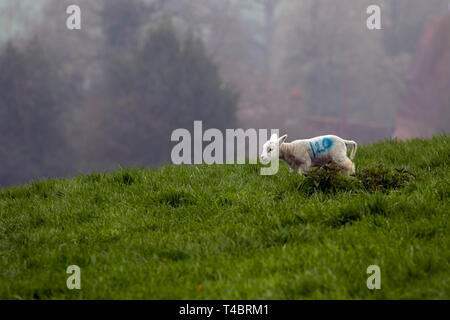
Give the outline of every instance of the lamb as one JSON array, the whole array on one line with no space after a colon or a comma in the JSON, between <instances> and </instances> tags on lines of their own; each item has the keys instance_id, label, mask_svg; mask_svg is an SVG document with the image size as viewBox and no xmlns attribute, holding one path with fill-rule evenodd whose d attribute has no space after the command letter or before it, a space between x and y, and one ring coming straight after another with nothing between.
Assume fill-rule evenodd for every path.
<instances>
[{"instance_id":1,"label":"lamb","mask_svg":"<svg viewBox=\"0 0 450 320\"><path fill-rule=\"evenodd\" d=\"M342 169L343 173L355 173L355 166L351 159L353 159L357 150L357 142L350 140L346 140L334 135L328 135L320 136L308 139L295 140L289 143L285 142L287 135L278 138L277 134L273 134L270 139L263 145L263 150L260 156L261 161L264 165L277 157L285 162L290 166L291 170L303 174L312 166L320 166L326 163L332 162ZM347 157L347 147L351 148L350 158Z\"/></svg>"}]
</instances>

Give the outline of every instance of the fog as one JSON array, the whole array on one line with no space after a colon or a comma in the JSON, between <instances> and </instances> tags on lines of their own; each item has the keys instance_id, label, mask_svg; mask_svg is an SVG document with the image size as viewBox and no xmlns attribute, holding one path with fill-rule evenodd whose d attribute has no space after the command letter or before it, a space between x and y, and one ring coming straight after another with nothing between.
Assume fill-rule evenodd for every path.
<instances>
[{"instance_id":1,"label":"fog","mask_svg":"<svg viewBox=\"0 0 450 320\"><path fill-rule=\"evenodd\" d=\"M42 178L63 177L124 167L155 167L171 163L172 132L180 127L192 131L195 120L202 121L203 129L216 128L223 132L228 128L278 129L291 140L325 134L333 134L365 144L388 138L405 139L427 137L450 130L450 16L448 0L338 0L69 0L0 0L0 187L18 185ZM71 5L80 7L80 28L75 27L74 12L65 10ZM367 8L372 5L380 6L379 20ZM375 21L380 21L380 29L368 27Z\"/></svg>"}]
</instances>

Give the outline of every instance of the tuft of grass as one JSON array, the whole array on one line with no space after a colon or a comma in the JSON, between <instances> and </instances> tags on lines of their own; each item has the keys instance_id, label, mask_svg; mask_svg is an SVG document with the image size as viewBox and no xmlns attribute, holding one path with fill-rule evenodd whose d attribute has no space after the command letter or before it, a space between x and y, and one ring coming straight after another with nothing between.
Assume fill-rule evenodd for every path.
<instances>
[{"instance_id":1,"label":"tuft of grass","mask_svg":"<svg viewBox=\"0 0 450 320\"><path fill-rule=\"evenodd\" d=\"M169 205L175 208L177 207L186 206L192 204L196 203L195 202L191 195L187 192L183 190L179 190L169 189L170 190L159 191L155 197L155 201L160 204L164 204Z\"/></svg>"},{"instance_id":2,"label":"tuft of grass","mask_svg":"<svg viewBox=\"0 0 450 320\"><path fill-rule=\"evenodd\" d=\"M329 163L320 167L310 169L305 175L305 179L298 185L298 189L310 195L315 192L330 193L334 193L346 191L363 192L387 191L404 187L410 182L417 179L416 175L404 168L389 169L385 164L375 164L357 171L354 176L348 176L342 173L341 169L334 164Z\"/></svg>"},{"instance_id":3,"label":"tuft of grass","mask_svg":"<svg viewBox=\"0 0 450 320\"><path fill-rule=\"evenodd\" d=\"M320 167L315 168L311 168L308 172L305 173L305 178L301 184L299 185L299 189L307 194L313 193L317 191L325 193L335 193L341 191L349 191L357 188L354 186L358 183L352 179L343 175L340 168L333 164L328 163Z\"/></svg>"},{"instance_id":4,"label":"tuft of grass","mask_svg":"<svg viewBox=\"0 0 450 320\"><path fill-rule=\"evenodd\" d=\"M450 136L438 135L430 139L415 139L404 142L390 139L359 148L355 161L357 171L354 176L346 176L331 165L311 170L305 177L289 173L289 168L283 163L275 176L259 176L260 165L222 165L164 166L158 169L122 168L110 174L94 173L70 179L57 179L38 181L27 185L0 190L0 298L5 299L321 299L448 299L450 295L449 195L450 191ZM77 264L81 269L81 290L68 290L66 268ZM369 290L366 285L369 265L378 265L381 270L381 290Z\"/></svg>"},{"instance_id":5,"label":"tuft of grass","mask_svg":"<svg viewBox=\"0 0 450 320\"><path fill-rule=\"evenodd\" d=\"M393 189L397 189L403 187L412 181L417 179L416 175L404 168L395 168L394 170L389 168L383 164L376 164L372 166L365 168L356 172L356 177L363 186L365 190L372 192L379 190L382 191L387 191Z\"/></svg>"}]
</instances>

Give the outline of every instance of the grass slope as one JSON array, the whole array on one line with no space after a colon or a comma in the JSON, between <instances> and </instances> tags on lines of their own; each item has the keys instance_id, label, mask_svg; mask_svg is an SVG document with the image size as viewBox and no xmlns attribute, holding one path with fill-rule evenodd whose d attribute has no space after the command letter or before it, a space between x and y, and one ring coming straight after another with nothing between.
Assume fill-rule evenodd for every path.
<instances>
[{"instance_id":1,"label":"grass slope","mask_svg":"<svg viewBox=\"0 0 450 320\"><path fill-rule=\"evenodd\" d=\"M389 140L359 148L355 161L358 169L382 162L390 168L403 167L418 175L418 179L399 189L373 192L353 191L326 193L319 191L305 193L298 187L301 177L290 173L284 163L276 176L259 176L259 165L167 166L157 169L125 169L109 174L96 173L67 180L38 181L30 185L0 190L0 299L77 299L81 298L122 299L317 299L450 298L449 183L450 136L442 135L429 140L415 140L404 142ZM68 290L66 268L74 264L81 267L82 290ZM368 290L366 268L375 264L381 267L381 290Z\"/></svg>"}]
</instances>

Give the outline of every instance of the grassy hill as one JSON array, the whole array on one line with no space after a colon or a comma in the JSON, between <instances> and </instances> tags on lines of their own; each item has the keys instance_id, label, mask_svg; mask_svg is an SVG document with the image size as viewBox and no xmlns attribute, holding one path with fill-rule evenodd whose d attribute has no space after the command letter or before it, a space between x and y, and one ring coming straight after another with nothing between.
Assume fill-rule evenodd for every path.
<instances>
[{"instance_id":1,"label":"grassy hill","mask_svg":"<svg viewBox=\"0 0 450 320\"><path fill-rule=\"evenodd\" d=\"M77 299L81 298L120 299L303 299L328 298L333 299L450 298L450 243L449 238L450 138L447 134L428 140L401 142L390 140L359 148L355 160L360 178L364 176L364 171L382 162L389 172L383 180L369 175L365 180L374 182L374 190L360 184L354 176L343 180L352 187L332 188L336 180L325 179L325 185L314 184L314 180L291 174L284 163L276 176L259 176L259 165L226 165L166 166L159 169L122 169L111 174L96 173L71 179L40 181L21 187L8 188L0 191L0 299ZM66 269L70 264L81 267L81 290L68 290ZM368 275L366 270L371 264L381 267L381 290L369 290L366 285ZM395 186L390 179L397 172L411 172L417 177Z\"/></svg>"}]
</instances>

